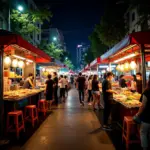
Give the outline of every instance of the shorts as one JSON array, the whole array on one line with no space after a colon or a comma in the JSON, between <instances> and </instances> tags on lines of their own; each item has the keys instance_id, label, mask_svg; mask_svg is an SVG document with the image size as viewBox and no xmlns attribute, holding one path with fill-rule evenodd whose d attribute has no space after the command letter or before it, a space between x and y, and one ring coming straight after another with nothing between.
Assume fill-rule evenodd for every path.
<instances>
[{"instance_id":1,"label":"shorts","mask_svg":"<svg viewBox=\"0 0 150 150\"><path fill-rule=\"evenodd\" d=\"M60 95L61 99L63 96L65 99L65 88L60 88Z\"/></svg>"},{"instance_id":2,"label":"shorts","mask_svg":"<svg viewBox=\"0 0 150 150\"><path fill-rule=\"evenodd\" d=\"M100 95L100 91L92 91L92 94Z\"/></svg>"},{"instance_id":3,"label":"shorts","mask_svg":"<svg viewBox=\"0 0 150 150\"><path fill-rule=\"evenodd\" d=\"M53 94L49 93L47 93L46 96L46 100L53 100Z\"/></svg>"}]
</instances>

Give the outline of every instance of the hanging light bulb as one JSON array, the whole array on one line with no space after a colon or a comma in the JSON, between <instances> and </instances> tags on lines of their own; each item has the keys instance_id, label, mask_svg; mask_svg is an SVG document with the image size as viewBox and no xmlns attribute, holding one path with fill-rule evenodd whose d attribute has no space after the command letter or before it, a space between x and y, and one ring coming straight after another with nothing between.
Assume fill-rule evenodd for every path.
<instances>
[{"instance_id":1,"label":"hanging light bulb","mask_svg":"<svg viewBox=\"0 0 150 150\"><path fill-rule=\"evenodd\" d=\"M124 69L127 73L130 69L130 65L127 61L124 65Z\"/></svg>"},{"instance_id":2,"label":"hanging light bulb","mask_svg":"<svg viewBox=\"0 0 150 150\"><path fill-rule=\"evenodd\" d=\"M45 72L47 70L44 68L42 68L42 71Z\"/></svg>"},{"instance_id":3,"label":"hanging light bulb","mask_svg":"<svg viewBox=\"0 0 150 150\"><path fill-rule=\"evenodd\" d=\"M18 63L18 67L20 68L24 68L24 63L21 59Z\"/></svg>"},{"instance_id":4,"label":"hanging light bulb","mask_svg":"<svg viewBox=\"0 0 150 150\"><path fill-rule=\"evenodd\" d=\"M130 66L131 70L132 70L136 69L137 65L136 65L135 61L131 61Z\"/></svg>"},{"instance_id":5,"label":"hanging light bulb","mask_svg":"<svg viewBox=\"0 0 150 150\"><path fill-rule=\"evenodd\" d=\"M120 71L121 67L120 63L118 66L117 64L116 70Z\"/></svg>"},{"instance_id":6,"label":"hanging light bulb","mask_svg":"<svg viewBox=\"0 0 150 150\"><path fill-rule=\"evenodd\" d=\"M120 67L120 71L123 72L124 70L124 64L121 64Z\"/></svg>"},{"instance_id":7,"label":"hanging light bulb","mask_svg":"<svg viewBox=\"0 0 150 150\"><path fill-rule=\"evenodd\" d=\"M18 65L18 60L17 59L13 59L12 63L12 67L15 67L15 69Z\"/></svg>"},{"instance_id":8,"label":"hanging light bulb","mask_svg":"<svg viewBox=\"0 0 150 150\"><path fill-rule=\"evenodd\" d=\"M27 65L31 64L27 61L26 64Z\"/></svg>"},{"instance_id":9,"label":"hanging light bulb","mask_svg":"<svg viewBox=\"0 0 150 150\"><path fill-rule=\"evenodd\" d=\"M11 58L8 56L7 55L4 59L4 63L8 65L12 64L11 63Z\"/></svg>"}]
</instances>

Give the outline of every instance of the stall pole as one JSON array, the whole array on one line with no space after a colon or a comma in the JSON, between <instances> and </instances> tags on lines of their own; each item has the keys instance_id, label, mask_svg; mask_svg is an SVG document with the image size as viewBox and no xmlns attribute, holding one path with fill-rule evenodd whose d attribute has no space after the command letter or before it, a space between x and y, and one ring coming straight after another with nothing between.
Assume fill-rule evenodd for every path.
<instances>
[{"instance_id":1,"label":"stall pole","mask_svg":"<svg viewBox=\"0 0 150 150\"><path fill-rule=\"evenodd\" d=\"M109 62L109 69L110 73L112 70L111 66L111 62Z\"/></svg>"},{"instance_id":2,"label":"stall pole","mask_svg":"<svg viewBox=\"0 0 150 150\"><path fill-rule=\"evenodd\" d=\"M97 74L99 77L99 64L97 64Z\"/></svg>"},{"instance_id":3,"label":"stall pole","mask_svg":"<svg viewBox=\"0 0 150 150\"><path fill-rule=\"evenodd\" d=\"M141 46L141 53L142 67L142 79L143 91L146 87L146 72L145 59L145 49L143 43Z\"/></svg>"},{"instance_id":4,"label":"stall pole","mask_svg":"<svg viewBox=\"0 0 150 150\"><path fill-rule=\"evenodd\" d=\"M3 130L4 132L3 127L4 124L3 123L4 109L3 93L3 51L4 47L2 46L0 46L0 139L3 135Z\"/></svg>"}]
</instances>

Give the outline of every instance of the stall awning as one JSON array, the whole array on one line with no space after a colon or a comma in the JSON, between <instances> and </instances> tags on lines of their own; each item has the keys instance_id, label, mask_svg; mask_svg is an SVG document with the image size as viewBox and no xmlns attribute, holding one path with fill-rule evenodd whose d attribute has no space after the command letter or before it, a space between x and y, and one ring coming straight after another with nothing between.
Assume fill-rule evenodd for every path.
<instances>
[{"instance_id":1,"label":"stall awning","mask_svg":"<svg viewBox=\"0 0 150 150\"><path fill-rule=\"evenodd\" d=\"M87 64L84 69L87 70L91 69L90 68L90 64Z\"/></svg>"},{"instance_id":2,"label":"stall awning","mask_svg":"<svg viewBox=\"0 0 150 150\"><path fill-rule=\"evenodd\" d=\"M4 30L0 30L0 44L1 46L6 45L4 46L16 45L33 53L37 55L36 60L36 62L50 62L51 60L51 58L44 52L31 44L25 40L20 36L11 32Z\"/></svg>"},{"instance_id":3,"label":"stall awning","mask_svg":"<svg viewBox=\"0 0 150 150\"><path fill-rule=\"evenodd\" d=\"M122 52L124 50L128 50L126 49L130 50L129 49L135 51L138 49L139 49L140 45L142 44L146 47L150 47L150 32L136 32L131 34L130 34L127 36L121 41L117 44L104 54L101 56L101 60L104 61L110 58L110 56L112 56L121 51ZM132 51L128 51L130 52Z\"/></svg>"},{"instance_id":4,"label":"stall awning","mask_svg":"<svg viewBox=\"0 0 150 150\"><path fill-rule=\"evenodd\" d=\"M90 67L93 67L98 66L96 65L101 63L101 60L99 56L98 59L97 57L94 61L90 63Z\"/></svg>"}]
</instances>

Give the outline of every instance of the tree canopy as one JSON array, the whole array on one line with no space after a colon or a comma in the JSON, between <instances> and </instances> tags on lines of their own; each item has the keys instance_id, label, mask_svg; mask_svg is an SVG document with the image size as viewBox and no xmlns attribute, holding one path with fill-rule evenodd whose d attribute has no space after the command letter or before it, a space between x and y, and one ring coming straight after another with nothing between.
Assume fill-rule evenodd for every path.
<instances>
[{"instance_id":1,"label":"tree canopy","mask_svg":"<svg viewBox=\"0 0 150 150\"><path fill-rule=\"evenodd\" d=\"M115 44L122 39L125 35L127 30L126 30L125 26L124 17L123 18L126 9L127 8L123 6L123 7L118 6L118 8L116 3L114 3L112 4L107 6L105 9L104 15L102 17L99 24L95 26L95 31L98 35L99 38L102 43L110 47L111 46Z\"/></svg>"},{"instance_id":2,"label":"tree canopy","mask_svg":"<svg viewBox=\"0 0 150 150\"><path fill-rule=\"evenodd\" d=\"M50 21L51 16L52 18L52 13L49 11L45 9L46 10L36 10L34 11L28 10L28 12L24 12L22 13L17 10L12 10L11 15L11 27L12 31L17 33L24 37L26 40L30 41L31 39L30 34L33 34L34 32L38 33L42 32L41 31L38 25L39 24L43 24L43 23L45 20Z\"/></svg>"},{"instance_id":3,"label":"tree canopy","mask_svg":"<svg viewBox=\"0 0 150 150\"><path fill-rule=\"evenodd\" d=\"M70 61L72 60L66 59L65 58L64 63L65 65L69 67L69 68L73 70L74 68L74 66L72 62Z\"/></svg>"},{"instance_id":4,"label":"tree canopy","mask_svg":"<svg viewBox=\"0 0 150 150\"><path fill-rule=\"evenodd\" d=\"M41 49L50 56L56 58L54 59L60 60L61 56L62 54L63 56L63 49L61 49L56 45L54 43L50 43L48 44L44 41L42 41L40 45L38 47Z\"/></svg>"}]
</instances>

